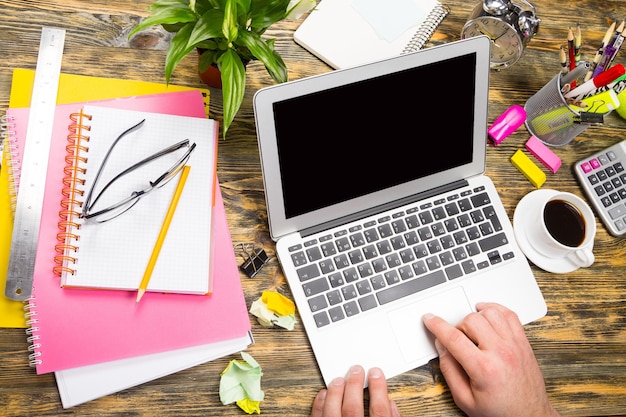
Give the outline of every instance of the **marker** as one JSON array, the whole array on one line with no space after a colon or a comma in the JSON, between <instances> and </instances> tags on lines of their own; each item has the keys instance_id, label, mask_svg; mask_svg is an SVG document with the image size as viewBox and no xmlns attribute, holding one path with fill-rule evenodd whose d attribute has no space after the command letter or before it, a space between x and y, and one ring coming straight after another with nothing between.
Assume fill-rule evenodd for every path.
<instances>
[{"instance_id":1,"label":"marker","mask_svg":"<svg viewBox=\"0 0 626 417\"><path fill-rule=\"evenodd\" d=\"M607 91L582 99L580 105L574 107L574 110L578 110L579 112L598 113L605 114L620 107L620 101L616 92L612 90L607 90Z\"/></svg>"},{"instance_id":2,"label":"marker","mask_svg":"<svg viewBox=\"0 0 626 417\"><path fill-rule=\"evenodd\" d=\"M626 30L623 30L617 37L612 45L614 50L610 57L609 56L607 64L603 67L606 69L611 66L624 41L626 37Z\"/></svg>"},{"instance_id":3,"label":"marker","mask_svg":"<svg viewBox=\"0 0 626 417\"><path fill-rule=\"evenodd\" d=\"M587 81L591 79L594 71L597 65L600 61L604 52L604 48L608 45L610 40L614 33L616 24L614 21L607 30L603 39L601 47L597 51L592 63L592 65L590 69L587 73L585 77L584 81Z\"/></svg>"},{"instance_id":4,"label":"marker","mask_svg":"<svg viewBox=\"0 0 626 417\"><path fill-rule=\"evenodd\" d=\"M615 31L611 39L605 47L600 61L594 70L592 76L596 76L607 69L608 69L613 58L617 51L617 47L616 43L621 34L624 29L625 22L623 20Z\"/></svg>"},{"instance_id":5,"label":"marker","mask_svg":"<svg viewBox=\"0 0 626 417\"><path fill-rule=\"evenodd\" d=\"M526 112L522 106L518 105L513 105L506 110L503 114L499 116L493 124L488 130L488 139L495 147L523 124L526 119Z\"/></svg>"},{"instance_id":6,"label":"marker","mask_svg":"<svg viewBox=\"0 0 626 417\"><path fill-rule=\"evenodd\" d=\"M593 90L593 89L605 86L625 74L625 70L623 64L616 64L611 68L601 73L565 94L564 97L568 98L579 97Z\"/></svg>"}]
</instances>

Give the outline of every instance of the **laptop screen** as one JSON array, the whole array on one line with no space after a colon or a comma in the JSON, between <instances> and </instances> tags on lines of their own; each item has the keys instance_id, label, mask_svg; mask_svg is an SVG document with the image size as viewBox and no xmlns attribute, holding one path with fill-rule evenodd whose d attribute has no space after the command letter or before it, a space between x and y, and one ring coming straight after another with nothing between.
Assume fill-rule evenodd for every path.
<instances>
[{"instance_id":1,"label":"laptop screen","mask_svg":"<svg viewBox=\"0 0 626 417\"><path fill-rule=\"evenodd\" d=\"M276 102L273 110L286 218L289 218L469 163L473 154L473 137L476 54L472 53L421 66Z\"/></svg>"},{"instance_id":2,"label":"laptop screen","mask_svg":"<svg viewBox=\"0 0 626 417\"><path fill-rule=\"evenodd\" d=\"M254 95L254 109L271 235L273 239L297 231L337 222L399 203L413 201L422 193L440 188L483 173L485 168L490 40L482 36L428 48L415 53L262 88Z\"/></svg>"}]
</instances>

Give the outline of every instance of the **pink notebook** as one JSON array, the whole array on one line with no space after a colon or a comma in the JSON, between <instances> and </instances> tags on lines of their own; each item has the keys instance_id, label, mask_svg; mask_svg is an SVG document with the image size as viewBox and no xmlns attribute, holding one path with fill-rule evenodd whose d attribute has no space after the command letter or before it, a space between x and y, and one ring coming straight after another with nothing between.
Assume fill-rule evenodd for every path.
<instances>
[{"instance_id":1,"label":"pink notebook","mask_svg":"<svg viewBox=\"0 0 626 417\"><path fill-rule=\"evenodd\" d=\"M175 372L231 354L244 350L254 341L248 331L245 336L186 348L89 365L55 372L59 392L64 409L66 408L168 375ZM213 214L213 230L218 239L215 243L213 258L220 260L215 266L215 273L217 277L215 281L216 292L213 296L223 300L229 296L235 306L224 308L223 312L234 316L225 318L225 322L232 323L242 331L248 327L243 319L240 324L235 323L235 317L243 316L245 308L241 306L242 295L238 270L232 245L221 194L218 187ZM219 313L213 313L212 317L216 317Z\"/></svg>"},{"instance_id":2,"label":"pink notebook","mask_svg":"<svg viewBox=\"0 0 626 417\"><path fill-rule=\"evenodd\" d=\"M213 294L207 296L152 293L147 293L139 305L135 305L136 293L123 291L64 289L60 287L59 278L53 273L59 206L64 173L69 115L86 103L57 105L53 138L48 166L46 186L34 275L33 298L30 302L30 319L29 340L32 345L31 365L35 366L38 374L167 351L243 337L250 331L250 322L238 274L231 273L236 266L234 256L215 256L213 268ZM104 106L205 118L204 102L200 91L169 93L90 103ZM16 134L18 145L24 137L18 128L27 122L28 109L9 109L17 124ZM215 245L232 253L232 245L228 232L214 236Z\"/></svg>"}]
</instances>

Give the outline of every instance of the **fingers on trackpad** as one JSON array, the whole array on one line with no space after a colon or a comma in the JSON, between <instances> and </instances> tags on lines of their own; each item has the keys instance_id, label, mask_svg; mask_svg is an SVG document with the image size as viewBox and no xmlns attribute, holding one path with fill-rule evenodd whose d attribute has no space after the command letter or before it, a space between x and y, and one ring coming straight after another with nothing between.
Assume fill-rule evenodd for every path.
<instances>
[{"instance_id":1,"label":"fingers on trackpad","mask_svg":"<svg viewBox=\"0 0 626 417\"><path fill-rule=\"evenodd\" d=\"M422 364L437 356L434 344L434 336L427 330L422 321L422 316L427 313L432 313L441 317L453 325L459 323L470 312L474 311L470 304L464 291L460 286L428 297L392 311L388 315L394 333L405 360L409 362L417 361Z\"/></svg>"}]
</instances>

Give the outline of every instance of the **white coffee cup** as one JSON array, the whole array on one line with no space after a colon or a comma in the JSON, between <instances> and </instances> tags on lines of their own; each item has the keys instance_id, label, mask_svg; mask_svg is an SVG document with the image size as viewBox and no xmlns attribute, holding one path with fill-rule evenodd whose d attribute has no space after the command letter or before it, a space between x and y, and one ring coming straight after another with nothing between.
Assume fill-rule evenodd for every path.
<instances>
[{"instance_id":1,"label":"white coffee cup","mask_svg":"<svg viewBox=\"0 0 626 417\"><path fill-rule=\"evenodd\" d=\"M530 217L530 224L526 225L529 242L537 252L548 258L557 259L565 258L578 267L587 267L593 264L595 259L592 251L596 232L595 217L590 207L579 197L569 192L560 192L549 196L538 208L535 215Z\"/></svg>"}]
</instances>

